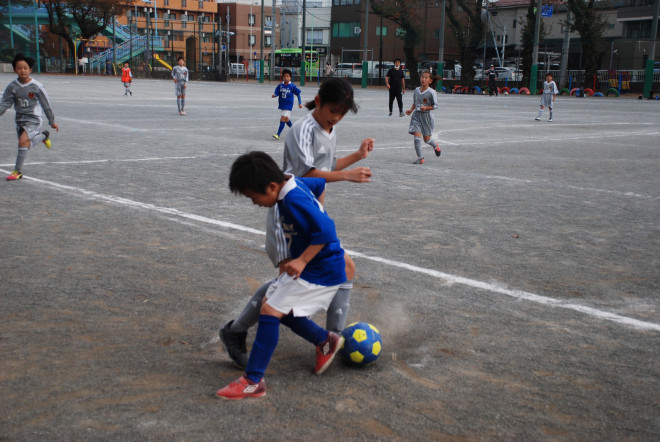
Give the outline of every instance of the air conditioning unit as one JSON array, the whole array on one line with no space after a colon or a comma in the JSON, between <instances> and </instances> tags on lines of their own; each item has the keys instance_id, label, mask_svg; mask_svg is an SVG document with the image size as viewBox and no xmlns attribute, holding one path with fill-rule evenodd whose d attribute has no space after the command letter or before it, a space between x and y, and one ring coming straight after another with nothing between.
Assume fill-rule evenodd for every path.
<instances>
[{"instance_id":1,"label":"air conditioning unit","mask_svg":"<svg viewBox=\"0 0 660 442\"><path fill-rule=\"evenodd\" d=\"M354 34L359 35L361 32L361 28L359 27L354 27Z\"/></svg>"}]
</instances>

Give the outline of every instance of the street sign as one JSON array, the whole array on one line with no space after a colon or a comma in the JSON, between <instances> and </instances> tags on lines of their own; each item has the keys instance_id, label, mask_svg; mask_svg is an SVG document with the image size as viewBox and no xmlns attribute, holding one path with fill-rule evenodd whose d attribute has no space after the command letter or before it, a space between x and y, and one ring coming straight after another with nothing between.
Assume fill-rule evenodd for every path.
<instances>
[{"instance_id":1,"label":"street sign","mask_svg":"<svg viewBox=\"0 0 660 442\"><path fill-rule=\"evenodd\" d=\"M541 16L544 17L552 17L553 13L553 6L551 5L543 5L541 11Z\"/></svg>"}]
</instances>

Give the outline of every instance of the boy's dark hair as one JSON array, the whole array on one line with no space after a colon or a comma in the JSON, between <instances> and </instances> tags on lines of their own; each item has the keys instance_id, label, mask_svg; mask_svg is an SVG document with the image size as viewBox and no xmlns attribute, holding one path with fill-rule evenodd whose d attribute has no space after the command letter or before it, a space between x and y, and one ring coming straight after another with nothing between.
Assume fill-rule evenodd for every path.
<instances>
[{"instance_id":1,"label":"boy's dark hair","mask_svg":"<svg viewBox=\"0 0 660 442\"><path fill-rule=\"evenodd\" d=\"M283 76L287 74L292 77L292 71L289 69L283 69L281 73L282 77Z\"/></svg>"},{"instance_id":2,"label":"boy's dark hair","mask_svg":"<svg viewBox=\"0 0 660 442\"><path fill-rule=\"evenodd\" d=\"M184 60L185 62L184 57L180 56L177 58L177 62L180 60Z\"/></svg>"},{"instance_id":3,"label":"boy's dark hair","mask_svg":"<svg viewBox=\"0 0 660 442\"><path fill-rule=\"evenodd\" d=\"M553 77L552 73L548 72L546 75L546 79L548 76Z\"/></svg>"},{"instance_id":4,"label":"boy's dark hair","mask_svg":"<svg viewBox=\"0 0 660 442\"><path fill-rule=\"evenodd\" d=\"M398 60L401 64L401 59L399 58L395 58L394 61L395 64Z\"/></svg>"},{"instance_id":5,"label":"boy's dark hair","mask_svg":"<svg viewBox=\"0 0 660 442\"><path fill-rule=\"evenodd\" d=\"M229 187L232 192L236 194L243 194L247 191L264 194L270 182L281 183L285 182L285 176L281 169L273 159L267 153L260 151L252 151L238 157L232 165L230 173L229 183Z\"/></svg>"},{"instance_id":6,"label":"boy's dark hair","mask_svg":"<svg viewBox=\"0 0 660 442\"><path fill-rule=\"evenodd\" d=\"M319 97L321 106L331 103L341 109L343 115L350 111L357 113L359 107L354 100L354 92L351 84L346 79L336 77L325 80L321 85L317 94ZM315 101L306 102L305 106L310 110L313 110L316 106Z\"/></svg>"},{"instance_id":7,"label":"boy's dark hair","mask_svg":"<svg viewBox=\"0 0 660 442\"><path fill-rule=\"evenodd\" d=\"M13 69L16 69L16 66L19 61L25 61L28 65L30 69L32 69L35 62L34 58L24 56L22 53L17 53L14 57L12 61L12 65Z\"/></svg>"}]
</instances>

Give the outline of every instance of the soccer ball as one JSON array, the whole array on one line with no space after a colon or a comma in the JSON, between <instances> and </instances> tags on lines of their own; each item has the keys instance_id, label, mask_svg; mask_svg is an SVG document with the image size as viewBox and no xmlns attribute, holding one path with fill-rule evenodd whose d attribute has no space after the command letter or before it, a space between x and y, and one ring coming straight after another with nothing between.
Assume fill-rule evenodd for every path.
<instances>
[{"instance_id":1,"label":"soccer ball","mask_svg":"<svg viewBox=\"0 0 660 442\"><path fill-rule=\"evenodd\" d=\"M359 322L351 324L343 330L342 335L344 338L344 342L340 350L340 354L342 358L348 365L356 367L363 367L373 363L378 359L382 349L382 341L379 331L371 324L364 322Z\"/></svg>"},{"instance_id":2,"label":"soccer ball","mask_svg":"<svg viewBox=\"0 0 660 442\"><path fill-rule=\"evenodd\" d=\"M508 93L506 90L504 93L505 96L509 94Z\"/></svg>"}]
</instances>

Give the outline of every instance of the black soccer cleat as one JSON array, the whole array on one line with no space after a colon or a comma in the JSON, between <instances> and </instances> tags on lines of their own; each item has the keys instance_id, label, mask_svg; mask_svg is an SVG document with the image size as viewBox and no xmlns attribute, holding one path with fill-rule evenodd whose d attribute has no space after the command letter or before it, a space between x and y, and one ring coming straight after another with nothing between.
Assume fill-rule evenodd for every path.
<instances>
[{"instance_id":1,"label":"black soccer cleat","mask_svg":"<svg viewBox=\"0 0 660 442\"><path fill-rule=\"evenodd\" d=\"M224 344L228 354L237 367L244 369L246 368L248 360L248 355L246 345L247 332L236 333L229 330L234 321L232 319L222 327L219 332L219 336Z\"/></svg>"}]
</instances>

